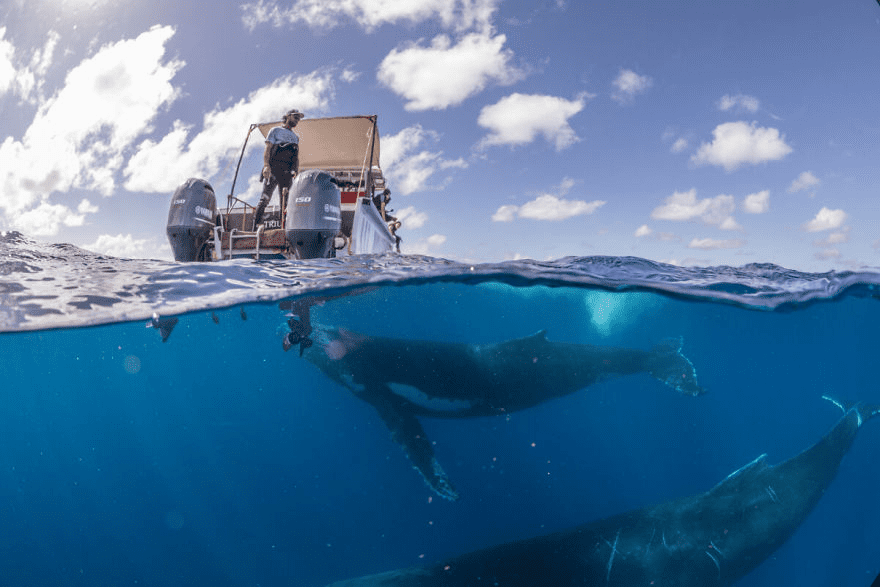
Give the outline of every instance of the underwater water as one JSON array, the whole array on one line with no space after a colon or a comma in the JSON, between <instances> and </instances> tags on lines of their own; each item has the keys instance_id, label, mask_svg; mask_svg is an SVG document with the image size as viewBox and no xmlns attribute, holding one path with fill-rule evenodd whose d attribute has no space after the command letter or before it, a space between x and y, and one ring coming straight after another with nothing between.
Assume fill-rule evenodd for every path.
<instances>
[{"instance_id":1,"label":"underwater water","mask_svg":"<svg viewBox=\"0 0 880 587\"><path fill-rule=\"evenodd\" d=\"M0 235L0 501L0 583L7 585L106 585L319 586L348 578L431 562L499 543L541 535L650 505L701 493L764 452L774 465L811 446L837 422L842 412L820 396L879 403L880 273L801 274L770 265L689 270L636 259L592 258L470 266L422 257L390 257L308 262L238 262L190 265L100 257L66 245L41 245L12 232ZM282 344L290 313L279 304L307 295L332 298L310 310L314 328L343 328L364 336L482 344L524 337L544 329L550 341L642 349L678 336L706 394L695 397L681 394L644 374L611 378L521 411L491 417L420 419L438 459L462 497L456 501L443 500L424 483L373 407ZM869 586L880 570L880 418L865 423L826 493L790 539L737 586ZM166 340L146 325L153 313L180 319Z\"/></svg>"}]
</instances>

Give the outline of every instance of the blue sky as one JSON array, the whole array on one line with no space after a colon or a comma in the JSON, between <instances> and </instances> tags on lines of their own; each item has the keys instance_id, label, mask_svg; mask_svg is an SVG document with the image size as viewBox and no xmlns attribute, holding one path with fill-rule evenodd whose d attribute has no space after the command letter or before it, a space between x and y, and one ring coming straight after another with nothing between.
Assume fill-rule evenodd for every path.
<instances>
[{"instance_id":1,"label":"blue sky","mask_svg":"<svg viewBox=\"0 0 880 587\"><path fill-rule=\"evenodd\" d=\"M545 260L571 255L629 255L686 265L738 265L764 261L807 271L880 267L880 115L880 6L873 0L754 1L392 0L258 0L246 3L124 0L5 0L0 6L0 230L17 230L40 240L69 243L118 256L172 258L164 233L171 192L189 176L203 177L226 195L248 123L275 119L292 107L311 117L378 113L382 144L382 166L394 196L391 206L404 221L402 251L476 262L526 258ZM256 201L261 143L253 141L237 191Z\"/></svg>"}]
</instances>

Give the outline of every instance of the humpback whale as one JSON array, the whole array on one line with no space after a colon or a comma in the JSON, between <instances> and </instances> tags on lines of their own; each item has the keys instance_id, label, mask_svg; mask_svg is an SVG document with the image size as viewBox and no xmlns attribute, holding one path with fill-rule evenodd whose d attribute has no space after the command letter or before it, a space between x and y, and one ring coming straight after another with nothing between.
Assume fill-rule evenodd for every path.
<instances>
[{"instance_id":1,"label":"humpback whale","mask_svg":"<svg viewBox=\"0 0 880 587\"><path fill-rule=\"evenodd\" d=\"M813 446L785 462L770 467L764 454L732 474L705 493L614 516L557 533L486 548L428 566L405 569L334 583L332 587L471 587L482 585L504 587L531 587L535 585L573 585L623 587L646 585L673 587L721 587L731 585L761 564L797 530L830 485L861 424L880 412L880 405L844 404L831 399L845 412L836 425Z\"/></svg>"},{"instance_id":2,"label":"humpback whale","mask_svg":"<svg viewBox=\"0 0 880 587\"><path fill-rule=\"evenodd\" d=\"M456 500L458 493L435 457L431 443L418 420L419 416L458 418L505 414L532 407L548 400L570 394L599 381L618 376L647 373L682 394L697 395L703 393L692 364L681 352L681 340L666 340L649 351L549 341L544 330L523 338L490 344L470 344L364 336L344 329L321 331L320 341L303 355L330 377L373 406L391 431L392 439L401 445L412 463L432 490L444 498Z\"/></svg>"}]
</instances>

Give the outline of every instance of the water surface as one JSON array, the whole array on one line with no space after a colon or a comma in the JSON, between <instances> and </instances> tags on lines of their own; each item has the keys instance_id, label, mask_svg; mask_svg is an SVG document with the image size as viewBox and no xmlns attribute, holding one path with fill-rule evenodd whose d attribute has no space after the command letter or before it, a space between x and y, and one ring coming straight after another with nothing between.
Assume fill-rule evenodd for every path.
<instances>
[{"instance_id":1,"label":"water surface","mask_svg":"<svg viewBox=\"0 0 880 587\"><path fill-rule=\"evenodd\" d=\"M542 534L705 490L763 452L775 464L810 446L836 422L840 412L822 396L880 402L876 373L880 319L877 272L804 274L771 265L686 269L633 258L600 257L471 265L429 258L398 256L304 262L185 264L100 257L68 245L42 245L13 232L0 235L0 382L0 510L6 531L0 537L0 573L8 585L107 585L318 586L344 578L429 562L492 544ZM708 393L699 397L681 396L646 375L607 380L569 396L503 417L422 420L439 459L463 496L455 503L438 498L422 482L373 409L282 345L288 315L278 304L307 295L336 298L312 309L314 325L371 335L473 343L496 342L545 330L551 340L647 349L662 339L679 336ZM867 423L825 497L790 541L738 586L867 586L880 570L880 422ZM180 319L166 342L146 323L153 314Z\"/></svg>"}]
</instances>

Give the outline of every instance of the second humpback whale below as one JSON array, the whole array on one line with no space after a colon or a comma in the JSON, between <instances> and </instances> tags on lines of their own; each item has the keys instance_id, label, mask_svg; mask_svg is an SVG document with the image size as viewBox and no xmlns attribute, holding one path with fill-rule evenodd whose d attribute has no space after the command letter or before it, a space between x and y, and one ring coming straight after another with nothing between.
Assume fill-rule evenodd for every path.
<instances>
[{"instance_id":1,"label":"second humpback whale below","mask_svg":"<svg viewBox=\"0 0 880 587\"><path fill-rule=\"evenodd\" d=\"M436 493L448 499L457 499L458 494L435 458L433 450L417 416L456 418L505 414L534 406L548 400L570 394L601 380L629 374L647 373L681 393L695 395L702 393L693 365L680 351L681 340L670 340L658 345L650 351L549 341L543 331L527 337L493 344L470 344L364 336L342 329L321 332L320 344L308 349L304 356L330 377L349 389L376 409L417 470Z\"/></svg>"},{"instance_id":2,"label":"second humpback whale below","mask_svg":"<svg viewBox=\"0 0 880 587\"><path fill-rule=\"evenodd\" d=\"M737 471L705 493L618 515L557 533L486 548L446 560L435 565L403 569L336 583L331 587L530 587L538 585L625 587L639 586L672 587L728 587L757 567L793 534L824 494L863 421L880 413L880 406L844 405L837 403L845 412L840 421L811 448L776 466L766 465L764 455Z\"/></svg>"}]
</instances>

